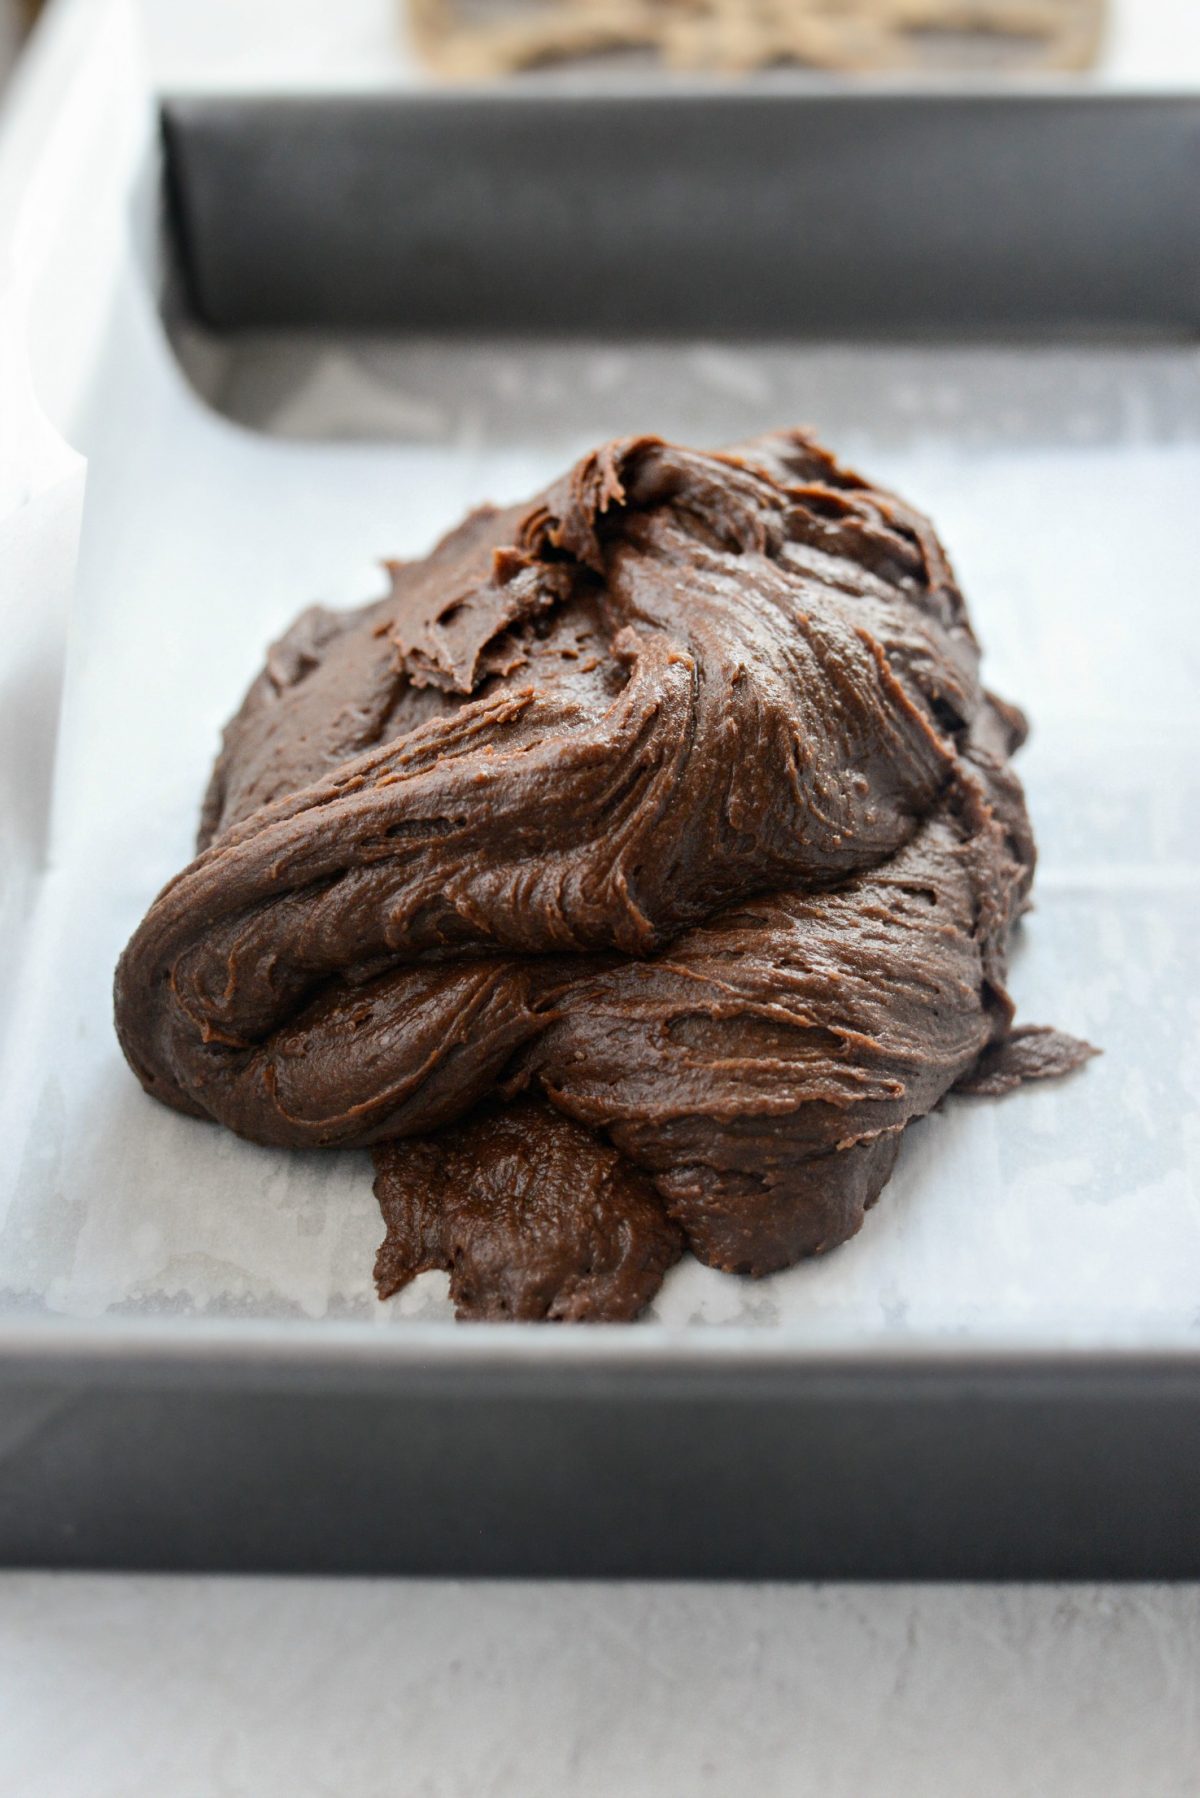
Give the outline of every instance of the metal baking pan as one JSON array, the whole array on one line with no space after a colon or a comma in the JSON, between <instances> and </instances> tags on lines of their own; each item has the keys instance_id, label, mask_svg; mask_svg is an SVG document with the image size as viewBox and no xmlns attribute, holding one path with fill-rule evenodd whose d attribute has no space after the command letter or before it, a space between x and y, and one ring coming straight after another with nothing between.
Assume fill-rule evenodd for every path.
<instances>
[{"instance_id":1,"label":"metal baking pan","mask_svg":"<svg viewBox=\"0 0 1200 1798\"><path fill-rule=\"evenodd\" d=\"M201 315L220 328L290 325L411 330L700 334L739 332L835 336L1194 331L1200 292L1195 183L1200 156L1195 100L1158 97L826 90L681 90L560 96L553 91L269 100L169 100L164 119L193 300Z\"/></svg>"},{"instance_id":2,"label":"metal baking pan","mask_svg":"<svg viewBox=\"0 0 1200 1798\"><path fill-rule=\"evenodd\" d=\"M1051 91L963 96L677 89L564 97L529 84L495 95L134 98L111 50L103 87L93 61L46 180L63 207L60 243L41 243L45 276L70 270L93 304L49 321L32 276L24 318L42 409L89 461L68 627L22 665L62 699L57 728L23 735L26 787L53 795L15 834L30 866L15 926L17 976L1 1009L7 1165L0 1218L0 1556L7 1564L685 1577L1195 1577L1200 1571L1200 1200L1195 1187L1197 801L1191 515L1200 463L1199 100ZM269 636L309 599L351 600L372 590L371 556L415 553L471 502L528 491L593 435L647 427L713 441L801 417L933 511L959 557L996 684L1029 702L1039 729L1024 766L1044 853L1038 908L1014 962L1023 1014L1094 1034L1107 1055L1075 1083L994 1105L953 1104L921 1126L863 1235L835 1257L754 1286L681 1267L647 1323L599 1329L454 1327L435 1283L380 1307L367 1278L377 1226L364 1158L270 1155L151 1106L122 1068L107 1022L111 963L150 893L183 859L214 735Z\"/></svg>"}]
</instances>

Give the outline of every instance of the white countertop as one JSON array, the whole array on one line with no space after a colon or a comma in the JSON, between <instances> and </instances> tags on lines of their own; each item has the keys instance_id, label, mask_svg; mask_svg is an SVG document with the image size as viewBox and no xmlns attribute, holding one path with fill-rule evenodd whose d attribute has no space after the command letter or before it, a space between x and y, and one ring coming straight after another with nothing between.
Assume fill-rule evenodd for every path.
<instances>
[{"instance_id":1,"label":"white countertop","mask_svg":"<svg viewBox=\"0 0 1200 1798\"><path fill-rule=\"evenodd\" d=\"M1200 1793L1200 1587L591 1586L390 1581L223 1580L0 1574L0 1793L42 1798L571 1798L708 1793L730 1798L1191 1798ZM415 77L387 0L143 0L158 75L166 83L408 82ZM1154 85L1200 84L1200 0L1119 0L1104 76Z\"/></svg>"},{"instance_id":2,"label":"white countertop","mask_svg":"<svg viewBox=\"0 0 1200 1798\"><path fill-rule=\"evenodd\" d=\"M0 1580L0 1791L24 1798L520 1798L1110 1798L1195 1798L1200 1789L1200 1595L1195 1588L605 1586L8 1576Z\"/></svg>"}]
</instances>

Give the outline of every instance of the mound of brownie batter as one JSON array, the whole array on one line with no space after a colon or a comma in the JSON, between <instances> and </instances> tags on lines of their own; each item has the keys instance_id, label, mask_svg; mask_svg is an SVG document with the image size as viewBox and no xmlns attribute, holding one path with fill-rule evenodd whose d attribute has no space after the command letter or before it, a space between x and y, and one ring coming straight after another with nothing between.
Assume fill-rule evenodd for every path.
<instances>
[{"instance_id":1,"label":"mound of brownie batter","mask_svg":"<svg viewBox=\"0 0 1200 1798\"><path fill-rule=\"evenodd\" d=\"M1051 1032L1010 1034L1005 944L1030 887L1035 853L1021 791L1007 761L1025 733L1021 716L979 686L977 646L950 566L929 522L794 432L707 454L640 437L604 445L528 505L476 511L422 562L394 566L389 597L352 613L306 612L274 650L229 727L205 803L197 858L162 891L126 949L116 976L116 1026L127 1058L149 1094L264 1144L374 1148L387 1235L376 1270L382 1292L394 1291L424 1267L448 1267L461 1315L621 1318L641 1310L684 1243L712 1266L763 1275L853 1235L892 1170L904 1129L958 1083L985 1093L1073 1068L1090 1051Z\"/></svg>"}]
</instances>

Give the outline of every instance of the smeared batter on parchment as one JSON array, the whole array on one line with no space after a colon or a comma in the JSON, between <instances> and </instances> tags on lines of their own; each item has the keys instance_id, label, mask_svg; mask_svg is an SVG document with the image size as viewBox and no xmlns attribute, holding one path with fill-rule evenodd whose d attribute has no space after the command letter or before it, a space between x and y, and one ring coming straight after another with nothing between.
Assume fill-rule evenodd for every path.
<instances>
[{"instance_id":1,"label":"smeared batter on parchment","mask_svg":"<svg viewBox=\"0 0 1200 1798\"><path fill-rule=\"evenodd\" d=\"M625 1319L645 1306L683 1245L726 1271L762 1275L838 1245L857 1230L892 1170L904 1130L957 1085L985 1094L1072 1069L1091 1051L1055 1033L1014 1033L1004 974L1008 935L1030 888L1035 852L1021 790L1007 760L1025 733L1020 715L980 687L977 645L943 547L924 517L845 468L804 433L790 432L709 454L642 437L603 445L528 505L476 511L423 561L393 567L389 597L351 613L306 612L275 648L229 727L206 800L197 858L159 894L116 971L116 1027L129 1062L153 1097L268 1145L374 1148L387 1235L376 1270L385 1293L429 1267L448 1267L460 1315Z\"/></svg>"}]
</instances>

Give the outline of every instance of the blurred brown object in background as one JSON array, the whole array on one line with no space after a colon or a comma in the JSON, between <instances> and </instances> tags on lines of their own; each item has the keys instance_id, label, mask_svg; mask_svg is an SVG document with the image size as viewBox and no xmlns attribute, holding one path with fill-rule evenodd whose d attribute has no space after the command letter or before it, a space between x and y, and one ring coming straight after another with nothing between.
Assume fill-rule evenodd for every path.
<instances>
[{"instance_id":1,"label":"blurred brown object in background","mask_svg":"<svg viewBox=\"0 0 1200 1798\"><path fill-rule=\"evenodd\" d=\"M0 0L0 80L8 73L24 38L43 9L43 0Z\"/></svg>"},{"instance_id":2,"label":"blurred brown object in background","mask_svg":"<svg viewBox=\"0 0 1200 1798\"><path fill-rule=\"evenodd\" d=\"M684 70L743 71L788 64L841 72L998 69L1063 70L1087 68L1096 58L1103 30L1106 0L408 0L413 36L419 51L438 72L456 78L479 78L546 63L627 51L649 52L670 66Z\"/></svg>"}]
</instances>

